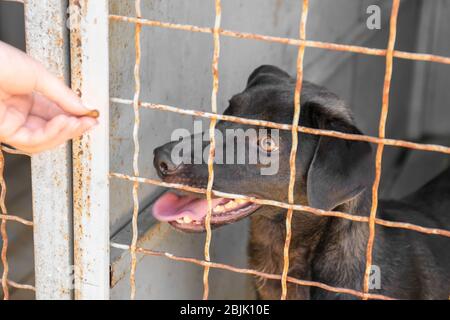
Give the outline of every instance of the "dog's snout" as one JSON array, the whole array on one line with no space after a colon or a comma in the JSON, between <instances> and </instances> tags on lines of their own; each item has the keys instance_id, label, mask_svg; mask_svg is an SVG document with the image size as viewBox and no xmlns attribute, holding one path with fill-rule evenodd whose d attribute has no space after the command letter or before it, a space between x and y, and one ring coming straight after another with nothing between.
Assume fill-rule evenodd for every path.
<instances>
[{"instance_id":1,"label":"dog's snout","mask_svg":"<svg viewBox=\"0 0 450 320\"><path fill-rule=\"evenodd\" d=\"M162 176L166 176L176 174L180 170L181 166L181 164L177 164L172 161L171 156L171 152L162 147L155 149L154 154L154 166L157 171L158 174Z\"/></svg>"}]
</instances>

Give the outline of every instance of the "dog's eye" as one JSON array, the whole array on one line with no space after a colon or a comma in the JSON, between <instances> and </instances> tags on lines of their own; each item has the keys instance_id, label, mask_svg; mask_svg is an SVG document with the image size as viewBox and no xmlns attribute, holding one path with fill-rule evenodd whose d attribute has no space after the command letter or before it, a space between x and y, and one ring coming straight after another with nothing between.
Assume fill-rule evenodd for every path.
<instances>
[{"instance_id":1,"label":"dog's eye","mask_svg":"<svg viewBox=\"0 0 450 320\"><path fill-rule=\"evenodd\" d=\"M278 146L274 140L270 137L264 137L260 139L259 138L258 144L260 149L265 152L267 153L276 151L277 149L278 151Z\"/></svg>"}]
</instances>

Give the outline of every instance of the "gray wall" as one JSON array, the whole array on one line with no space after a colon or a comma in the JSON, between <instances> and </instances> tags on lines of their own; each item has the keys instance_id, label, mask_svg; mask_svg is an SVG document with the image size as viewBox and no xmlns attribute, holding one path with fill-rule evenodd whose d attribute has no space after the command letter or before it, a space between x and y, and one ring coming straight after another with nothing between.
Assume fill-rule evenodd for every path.
<instances>
[{"instance_id":1,"label":"gray wall","mask_svg":"<svg viewBox=\"0 0 450 320\"><path fill-rule=\"evenodd\" d=\"M388 134L396 138L415 140L419 142L445 145L450 147L450 129L449 122L450 116L448 83L450 78L450 65L432 63L395 60L403 69L398 72L394 69L394 80L401 85L404 80L408 81L411 85L407 91L401 89L399 99L391 108L399 109L397 118L391 118ZM397 158L395 163L391 163L389 170L384 176L383 193L384 197L396 198L407 194L415 190L450 165L449 156L442 154L422 151L404 150ZM450 11L450 3L445 0L438 0L434 1L423 1L417 16L413 21L414 29L404 28L399 35L400 39L407 37L416 37L415 46L402 44L400 49L410 51L428 53L446 56L450 56L450 45L449 40L450 23L448 19ZM394 130L397 127L402 127L401 131ZM391 153L393 148L389 148Z\"/></svg>"}]
</instances>

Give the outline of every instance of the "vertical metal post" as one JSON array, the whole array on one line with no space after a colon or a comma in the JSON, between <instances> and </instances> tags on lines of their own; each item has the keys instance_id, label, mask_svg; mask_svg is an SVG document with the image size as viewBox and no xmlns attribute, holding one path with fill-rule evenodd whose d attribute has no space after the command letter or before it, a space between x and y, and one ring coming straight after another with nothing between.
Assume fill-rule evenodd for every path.
<instances>
[{"instance_id":1,"label":"vertical metal post","mask_svg":"<svg viewBox=\"0 0 450 320\"><path fill-rule=\"evenodd\" d=\"M70 144L66 144L56 149L32 157L33 217L34 215L34 251L35 259L36 299L71 299L73 283L72 259L73 253L72 240L72 190L71 151ZM53 73L69 83L69 59L68 30L66 26L66 17L67 1L55 0L27 0L25 4L25 16L27 52L46 66Z\"/></svg>"},{"instance_id":2,"label":"vertical metal post","mask_svg":"<svg viewBox=\"0 0 450 320\"><path fill-rule=\"evenodd\" d=\"M96 128L73 143L74 241L75 285L75 299L109 299L109 140L109 70L108 47L108 0L70 0L71 44L71 62L72 88L78 92L86 105L100 110L100 123Z\"/></svg>"}]
</instances>

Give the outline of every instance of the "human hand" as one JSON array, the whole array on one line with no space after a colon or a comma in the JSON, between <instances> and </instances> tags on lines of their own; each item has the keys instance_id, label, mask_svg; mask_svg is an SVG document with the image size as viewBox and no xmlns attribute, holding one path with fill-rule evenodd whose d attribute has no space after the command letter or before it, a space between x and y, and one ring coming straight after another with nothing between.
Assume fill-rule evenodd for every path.
<instances>
[{"instance_id":1,"label":"human hand","mask_svg":"<svg viewBox=\"0 0 450 320\"><path fill-rule=\"evenodd\" d=\"M24 53L0 41L0 142L4 143L29 153L36 153L53 148L69 140L79 136L97 124L97 120L87 115L92 114L89 109L83 106L78 96L61 81L50 73L39 63Z\"/></svg>"}]
</instances>

